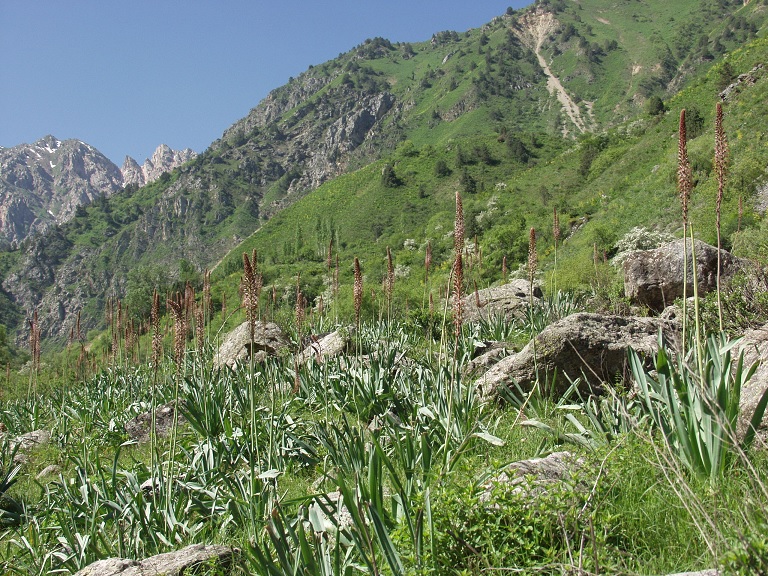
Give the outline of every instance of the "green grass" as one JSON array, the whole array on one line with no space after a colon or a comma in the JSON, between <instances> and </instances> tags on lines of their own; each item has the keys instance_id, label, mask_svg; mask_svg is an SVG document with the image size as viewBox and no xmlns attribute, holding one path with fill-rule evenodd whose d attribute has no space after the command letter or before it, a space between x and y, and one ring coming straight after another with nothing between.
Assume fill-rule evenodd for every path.
<instances>
[{"instance_id":1,"label":"green grass","mask_svg":"<svg viewBox=\"0 0 768 576\"><path fill-rule=\"evenodd\" d=\"M0 533L0 563L7 573L74 571L99 558L116 555L137 558L199 542L235 545L244 551L232 573L276 573L323 564L364 565L374 572L414 574L469 574L491 566L554 573L578 565L595 572L650 574L710 567L723 560L742 567L766 517L759 495L765 481L760 453L729 463L728 482L713 485L687 473L645 424L594 447L565 446L584 462L577 477L532 500L501 487L494 491L492 506L480 499L486 480L498 475L508 463L565 448L546 430L521 426L518 407L479 401L472 382L461 379L462 368L483 333L468 329L454 350L438 356L439 342L402 324L365 323L354 341L357 348L344 357L298 367L299 393L293 394L295 371L291 354L233 372L210 369L212 347L200 359L190 350L177 388L176 366L164 360L155 376L148 366L118 365L62 387L40 387L35 398L4 399L0 404L0 419L14 435L40 426L53 431L53 443L33 451L4 496L24 505L23 516ZM177 437L139 446L128 444L121 426L136 414L178 397L190 422L179 425ZM536 416L554 430L569 430L562 403L541 396L526 403L526 417ZM352 512L352 525L339 524L328 501L312 497L341 489ZM35 482L33 477L51 462L60 465L61 475ZM161 479L157 496L144 495L138 484L153 477ZM696 523L716 519L716 531L700 531ZM293 520L304 518L303 536L292 531ZM313 316L316 331L329 320Z\"/></svg>"}]
</instances>

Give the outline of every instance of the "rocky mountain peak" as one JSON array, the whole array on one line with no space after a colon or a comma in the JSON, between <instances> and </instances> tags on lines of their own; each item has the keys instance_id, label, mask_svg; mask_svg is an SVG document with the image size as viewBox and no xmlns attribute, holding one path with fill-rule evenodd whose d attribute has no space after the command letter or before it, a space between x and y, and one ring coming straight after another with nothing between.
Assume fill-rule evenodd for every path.
<instances>
[{"instance_id":1,"label":"rocky mountain peak","mask_svg":"<svg viewBox=\"0 0 768 576\"><path fill-rule=\"evenodd\" d=\"M130 156L126 156L121 170L123 178L124 185L134 184L140 186L150 183L158 179L164 172L168 172L190 160L196 157L197 153L188 148L180 151L174 150L165 144L160 144L150 158L146 159L143 165L139 165L137 161Z\"/></svg>"},{"instance_id":2,"label":"rocky mountain peak","mask_svg":"<svg viewBox=\"0 0 768 576\"><path fill-rule=\"evenodd\" d=\"M51 225L68 220L74 213L77 206L89 203L98 197L111 195L122 188L123 178L118 168L107 158L93 147L81 141L72 139L62 141L52 135L47 135L32 144L23 144L9 148L0 149L0 245L6 245L20 242L32 233L41 232Z\"/></svg>"}]
</instances>

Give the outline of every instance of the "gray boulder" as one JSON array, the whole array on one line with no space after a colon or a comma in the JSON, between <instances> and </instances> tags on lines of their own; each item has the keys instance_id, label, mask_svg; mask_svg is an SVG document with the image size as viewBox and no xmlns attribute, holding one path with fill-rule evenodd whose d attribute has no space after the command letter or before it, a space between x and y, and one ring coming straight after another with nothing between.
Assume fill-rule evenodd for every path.
<instances>
[{"instance_id":1,"label":"gray boulder","mask_svg":"<svg viewBox=\"0 0 768 576\"><path fill-rule=\"evenodd\" d=\"M658 335L660 329L668 340L676 341L678 332L676 323L655 318L637 317L607 316L590 313L577 313L553 323L540 333L519 352L504 358L477 379L476 383L485 397L503 396L503 391L516 382L524 393L533 388L538 376L542 385L548 381L550 394L561 396L570 386L568 379L582 378L580 390L587 394L600 389L603 383L614 381L617 375L623 375L627 369L627 351L630 346L643 355L652 356L658 350ZM551 382L556 373L556 381Z\"/></svg>"},{"instance_id":2,"label":"gray boulder","mask_svg":"<svg viewBox=\"0 0 768 576\"><path fill-rule=\"evenodd\" d=\"M18 446L19 451L28 451L39 446L47 445L51 439L51 432L43 429L26 433L19 436L10 441L10 448L13 450Z\"/></svg>"},{"instance_id":3,"label":"gray boulder","mask_svg":"<svg viewBox=\"0 0 768 576\"><path fill-rule=\"evenodd\" d=\"M464 297L462 301L464 322L476 322L482 319L488 319L496 317L503 317L509 321L520 318L525 314L527 307L530 303L530 283L525 279L515 279L504 285L483 289ZM536 301L542 296L541 288L534 284L533 289L533 296Z\"/></svg>"},{"instance_id":4,"label":"gray boulder","mask_svg":"<svg viewBox=\"0 0 768 576\"><path fill-rule=\"evenodd\" d=\"M152 412L148 411L140 415L125 423L124 427L129 437L136 442L143 443L149 441L151 432L152 422ZM158 437L169 437L173 427L176 402L171 402L164 405L158 406L155 411L155 432ZM185 418L179 413L177 423L187 422Z\"/></svg>"},{"instance_id":5,"label":"gray boulder","mask_svg":"<svg viewBox=\"0 0 768 576\"><path fill-rule=\"evenodd\" d=\"M652 250L637 251L627 256L623 263L625 294L631 303L644 306L655 312L660 312L678 298L683 296L684 278L683 268L684 252L683 240L679 239ZM717 248L697 240L692 244L687 240L687 260L686 295L693 296L693 265L692 248L695 248L696 262L697 290L700 296L716 289L717 267ZM729 277L740 268L740 261L725 250L721 250L721 278Z\"/></svg>"},{"instance_id":6,"label":"gray boulder","mask_svg":"<svg viewBox=\"0 0 768 576\"><path fill-rule=\"evenodd\" d=\"M337 356L347 351L352 337L355 332L355 328L351 325L350 327L342 328L318 338L313 336L310 344L297 355L297 362L302 364L312 359L322 362L327 358Z\"/></svg>"},{"instance_id":7,"label":"gray boulder","mask_svg":"<svg viewBox=\"0 0 768 576\"><path fill-rule=\"evenodd\" d=\"M227 334L214 359L214 368L221 368L226 366L233 368L236 363L247 363L252 355L254 362L262 362L269 356L277 355L289 347L289 340L278 325L271 322L256 322L253 341L251 341L249 323L245 322Z\"/></svg>"},{"instance_id":8,"label":"gray boulder","mask_svg":"<svg viewBox=\"0 0 768 576\"><path fill-rule=\"evenodd\" d=\"M738 353L743 352L745 367L749 367L755 362L759 362L756 372L741 392L739 420L737 426L738 437L743 437L748 427L752 415L760 399L768 386L768 323L760 328L746 331L734 360L738 359ZM768 410L757 432L757 441L768 447Z\"/></svg>"},{"instance_id":9,"label":"gray boulder","mask_svg":"<svg viewBox=\"0 0 768 576\"><path fill-rule=\"evenodd\" d=\"M194 573L194 568L203 565L224 567L229 565L232 561L234 550L228 546L195 544L178 551L153 556L141 561L117 558L101 560L95 562L77 572L74 576L143 576L150 575L177 576Z\"/></svg>"},{"instance_id":10,"label":"gray boulder","mask_svg":"<svg viewBox=\"0 0 768 576\"><path fill-rule=\"evenodd\" d=\"M568 451L554 453L542 458L536 458L515 462L509 465L498 475L483 484L483 492L480 496L481 501L486 502L492 500L492 491L495 486L502 485L510 487L513 493L529 496L537 496L546 491L548 487L556 484L567 483L582 492L588 491L588 485L578 478L578 473L586 467L583 459L577 458Z\"/></svg>"},{"instance_id":11,"label":"gray boulder","mask_svg":"<svg viewBox=\"0 0 768 576\"><path fill-rule=\"evenodd\" d=\"M513 344L506 342L490 341L492 342L484 342L482 346L475 357L464 366L463 373L466 377L485 373L493 366L510 354L519 350Z\"/></svg>"}]
</instances>

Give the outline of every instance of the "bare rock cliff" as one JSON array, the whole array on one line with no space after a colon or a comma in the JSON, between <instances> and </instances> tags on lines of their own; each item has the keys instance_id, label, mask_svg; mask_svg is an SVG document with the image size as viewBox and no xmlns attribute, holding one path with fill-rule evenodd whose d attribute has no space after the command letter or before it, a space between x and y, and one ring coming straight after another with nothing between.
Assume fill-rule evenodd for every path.
<instances>
[{"instance_id":1,"label":"bare rock cliff","mask_svg":"<svg viewBox=\"0 0 768 576\"><path fill-rule=\"evenodd\" d=\"M92 146L78 140L61 140L49 135L30 145L24 144L10 148L0 149L0 245L10 245L20 242L31 234L41 232L53 224L64 222L72 216L79 205L87 204L102 196L109 196L122 188L123 178L118 168L107 158Z\"/></svg>"},{"instance_id":2,"label":"bare rock cliff","mask_svg":"<svg viewBox=\"0 0 768 576\"><path fill-rule=\"evenodd\" d=\"M175 168L196 157L197 153L188 148L180 151L174 150L162 143L155 151L151 158L146 159L143 165L139 165L132 157L126 155L121 171L124 185L134 184L140 187L156 180L165 172L169 172Z\"/></svg>"}]
</instances>

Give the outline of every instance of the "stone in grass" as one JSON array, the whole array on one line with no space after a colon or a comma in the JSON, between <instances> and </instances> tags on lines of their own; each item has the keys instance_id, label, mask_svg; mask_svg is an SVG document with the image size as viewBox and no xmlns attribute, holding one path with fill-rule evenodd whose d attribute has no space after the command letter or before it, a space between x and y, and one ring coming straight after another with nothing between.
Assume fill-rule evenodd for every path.
<instances>
[{"instance_id":1,"label":"stone in grass","mask_svg":"<svg viewBox=\"0 0 768 576\"><path fill-rule=\"evenodd\" d=\"M269 356L275 356L289 347L289 340L277 324L261 321L256 323L252 342L249 323L245 322L227 334L215 356L213 362L214 368L233 367L239 363L247 363L252 356L254 362L262 362Z\"/></svg>"},{"instance_id":2,"label":"stone in grass","mask_svg":"<svg viewBox=\"0 0 768 576\"><path fill-rule=\"evenodd\" d=\"M667 576L721 576L722 573L716 569L707 569L705 570L670 574Z\"/></svg>"},{"instance_id":3,"label":"stone in grass","mask_svg":"<svg viewBox=\"0 0 768 576\"><path fill-rule=\"evenodd\" d=\"M77 572L74 576L145 576L149 575L180 576L187 574L193 574L196 567L209 566L225 567L231 564L236 550L228 546L195 544L178 551L156 555L140 561L118 558L113 558L97 561Z\"/></svg>"},{"instance_id":4,"label":"stone in grass","mask_svg":"<svg viewBox=\"0 0 768 576\"><path fill-rule=\"evenodd\" d=\"M516 393L515 384L523 394L531 391L538 378L541 385L554 397L561 397L570 386L569 378L573 380L581 378L579 390L583 395L601 391L604 383L613 381L627 372L627 351L630 346L650 361L658 349L658 337L660 329L668 341L675 342L679 336L677 323L656 318L616 316L577 312L548 326L518 353L505 357L475 381L483 396L503 398L508 390Z\"/></svg>"},{"instance_id":5,"label":"stone in grass","mask_svg":"<svg viewBox=\"0 0 768 576\"><path fill-rule=\"evenodd\" d=\"M505 284L479 290L464 297L462 301L463 311L462 315L464 323L471 323L500 317L509 322L523 318L530 304L531 290L531 285L527 279L516 279ZM535 284L532 289L533 301L538 301L542 295L541 287Z\"/></svg>"},{"instance_id":6,"label":"stone in grass","mask_svg":"<svg viewBox=\"0 0 768 576\"><path fill-rule=\"evenodd\" d=\"M477 355L465 365L463 372L464 376L475 376L486 372L504 358L520 349L510 342L489 341L483 343L476 348Z\"/></svg>"},{"instance_id":7,"label":"stone in grass","mask_svg":"<svg viewBox=\"0 0 768 576\"><path fill-rule=\"evenodd\" d=\"M340 355L348 350L351 340L354 335L356 330L354 326L340 328L328 334L318 337L312 335L310 344L306 347L298 354L296 359L299 364L305 363L311 359L322 362L326 359Z\"/></svg>"},{"instance_id":8,"label":"stone in grass","mask_svg":"<svg viewBox=\"0 0 768 576\"><path fill-rule=\"evenodd\" d=\"M578 478L579 474L585 467L585 461L569 452L565 451L553 453L543 458L536 458L515 462L509 465L499 474L486 482L483 486L483 492L480 496L480 501L487 503L492 502L494 488L498 486L509 487L514 494L523 494L527 497L533 497L539 495L553 485L569 484L577 491L584 494L589 491L589 484Z\"/></svg>"},{"instance_id":9,"label":"stone in grass","mask_svg":"<svg viewBox=\"0 0 768 576\"><path fill-rule=\"evenodd\" d=\"M26 464L28 460L26 453L37 447L47 445L51 439L51 432L46 430L40 429L20 435L14 438L7 440L9 449L12 453L15 452L13 459L13 464ZM5 437L3 433L0 438Z\"/></svg>"},{"instance_id":10,"label":"stone in grass","mask_svg":"<svg viewBox=\"0 0 768 576\"><path fill-rule=\"evenodd\" d=\"M43 479L43 478L56 476L61 473L61 467L52 464L47 466L37 474L36 479L39 480Z\"/></svg>"},{"instance_id":11,"label":"stone in grass","mask_svg":"<svg viewBox=\"0 0 768 576\"><path fill-rule=\"evenodd\" d=\"M735 365L738 360L738 354L744 352L744 370L748 369L755 361L759 363L755 372L751 378L741 391L739 410L739 418L737 424L737 431L739 438L743 438L748 429L751 418L761 398L768 388L768 323L760 328L749 330L745 333L738 350L732 353ZM767 409L757 430L756 445L768 448L768 411Z\"/></svg>"},{"instance_id":12,"label":"stone in grass","mask_svg":"<svg viewBox=\"0 0 768 576\"><path fill-rule=\"evenodd\" d=\"M150 411L139 415L124 424L126 432L131 439L139 443L145 443L149 441L151 432L152 420L152 412ZM155 415L155 432L158 437L168 437L171 433L174 421L175 406L175 402L171 402L156 408ZM177 422L180 424L187 421L180 413Z\"/></svg>"}]
</instances>

